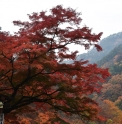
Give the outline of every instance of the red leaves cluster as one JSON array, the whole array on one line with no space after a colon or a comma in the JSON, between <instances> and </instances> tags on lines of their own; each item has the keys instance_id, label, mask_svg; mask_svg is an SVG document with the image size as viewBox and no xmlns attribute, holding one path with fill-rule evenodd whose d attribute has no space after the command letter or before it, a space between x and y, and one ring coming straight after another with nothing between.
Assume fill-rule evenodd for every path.
<instances>
[{"instance_id":1,"label":"red leaves cluster","mask_svg":"<svg viewBox=\"0 0 122 124\"><path fill-rule=\"evenodd\" d=\"M4 97L3 101L4 103L4 113L8 113L19 108L23 106L28 105L34 102L37 103L41 103L39 108L44 109L46 105L52 112L57 111L61 111L70 115L74 114L78 115L83 119L89 120L94 119L98 119L97 114L99 110L96 103L87 96L95 92L100 92L101 86L100 82L104 82L109 75L107 69L103 69L99 68L94 64L88 64L87 61L77 61L75 60L77 52L78 51L66 53L68 49L67 44L76 44L84 46L88 50L90 45L95 45L98 51L102 50L100 46L96 44L99 40L102 33L97 34L91 34L91 30L87 27L79 28L78 26L82 19L79 17L80 13L78 13L74 10L70 8L65 9L61 6L57 6L50 10L50 14L46 14L46 12L36 13L29 15L31 22L14 21L14 24L20 26L24 26L13 36L6 33L0 33L0 94L0 98ZM71 64L67 64L62 61L68 59L75 61ZM66 28L62 27L62 24L66 24ZM74 26L73 28L72 23Z\"/></svg>"}]
</instances>

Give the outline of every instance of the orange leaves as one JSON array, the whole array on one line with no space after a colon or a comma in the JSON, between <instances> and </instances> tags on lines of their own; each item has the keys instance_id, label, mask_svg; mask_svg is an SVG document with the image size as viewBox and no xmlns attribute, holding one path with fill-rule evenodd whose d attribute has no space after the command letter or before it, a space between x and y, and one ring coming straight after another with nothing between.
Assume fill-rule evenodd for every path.
<instances>
[{"instance_id":1,"label":"orange leaves","mask_svg":"<svg viewBox=\"0 0 122 124\"><path fill-rule=\"evenodd\" d=\"M110 120L111 119L112 120L112 124L116 124L114 123L121 124L122 122L122 112L117 106L116 107L114 103L108 100L104 100L105 103L107 107L106 113Z\"/></svg>"},{"instance_id":2,"label":"orange leaves","mask_svg":"<svg viewBox=\"0 0 122 124\"><path fill-rule=\"evenodd\" d=\"M43 113L40 112L38 116L39 120L38 119L39 124L46 124L44 123L48 124L51 124L49 120L52 118L53 118L53 113L49 112Z\"/></svg>"}]
</instances>

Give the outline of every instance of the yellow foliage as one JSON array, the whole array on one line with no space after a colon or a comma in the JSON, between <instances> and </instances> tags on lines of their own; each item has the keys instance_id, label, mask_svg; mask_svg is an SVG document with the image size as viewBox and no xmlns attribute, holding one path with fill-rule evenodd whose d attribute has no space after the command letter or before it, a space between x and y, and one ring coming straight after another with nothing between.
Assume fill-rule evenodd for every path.
<instances>
[{"instance_id":1,"label":"yellow foliage","mask_svg":"<svg viewBox=\"0 0 122 124\"><path fill-rule=\"evenodd\" d=\"M111 115L111 118L109 119L113 119L112 120L111 124L122 124L122 112L117 106L116 107L114 103L108 100L104 100L104 101L108 106L108 110L106 110L106 113Z\"/></svg>"},{"instance_id":2,"label":"yellow foliage","mask_svg":"<svg viewBox=\"0 0 122 124\"><path fill-rule=\"evenodd\" d=\"M49 116L48 115L43 113L39 113L39 117L38 115L40 122L40 124L42 124L48 121L49 120Z\"/></svg>"}]
</instances>

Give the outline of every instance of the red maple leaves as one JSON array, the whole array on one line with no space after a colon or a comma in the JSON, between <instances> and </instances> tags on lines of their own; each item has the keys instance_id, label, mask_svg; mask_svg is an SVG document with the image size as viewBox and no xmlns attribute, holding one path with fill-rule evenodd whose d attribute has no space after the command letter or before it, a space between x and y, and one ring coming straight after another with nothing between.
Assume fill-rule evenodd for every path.
<instances>
[{"instance_id":1,"label":"red maple leaves","mask_svg":"<svg viewBox=\"0 0 122 124\"><path fill-rule=\"evenodd\" d=\"M36 103L40 103L40 109L47 105L49 109L48 110L53 112L56 111L61 111L70 115L74 114L78 115L83 119L89 120L94 119L98 119L97 114L99 110L95 102L88 96L94 92L100 92L101 86L100 82L104 82L109 75L108 70L99 68L94 64L88 64L87 61L76 61L77 51L73 52L67 52L69 48L66 46L69 44L77 44L83 46L88 50L91 45L95 45L98 51L103 50L100 46L96 44L99 40L102 33L97 34L91 34L91 30L87 27L82 28L78 27L82 19L80 17L80 13L78 13L74 10L70 8L65 9L61 6L57 6L51 9L49 15L44 11L40 13L34 13L28 17L32 20L29 22L14 21L14 25L22 26L18 32L13 36L6 33L0 33L0 86L1 84L0 93L0 97L4 98L4 107L3 111L5 114L24 106L28 105L34 102ZM63 63L65 59L69 59L75 61L70 64Z\"/></svg>"}]
</instances>

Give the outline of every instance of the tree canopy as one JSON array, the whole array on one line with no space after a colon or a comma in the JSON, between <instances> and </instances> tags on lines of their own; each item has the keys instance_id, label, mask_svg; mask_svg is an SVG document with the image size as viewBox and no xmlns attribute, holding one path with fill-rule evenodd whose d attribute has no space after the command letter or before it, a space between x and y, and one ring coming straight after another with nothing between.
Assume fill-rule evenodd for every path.
<instances>
[{"instance_id":1,"label":"tree canopy","mask_svg":"<svg viewBox=\"0 0 122 124\"><path fill-rule=\"evenodd\" d=\"M77 12L71 8L64 8L60 5L59 5L49 10L49 12L43 11L39 13L32 13L29 17L30 21L26 22L18 21L13 21L14 25L20 26L20 30L13 35L6 32L0 32L0 99L4 104L3 111L5 115L9 113L15 112L23 107L24 107L33 103L38 106L38 109L45 111L50 111L53 113L64 113L67 115L78 115L81 119L86 120L91 120L100 119L98 114L99 108L97 104L94 100L90 99L89 95L95 92L99 93L101 89L101 85L100 82L104 82L109 75L108 70L104 69L98 68L96 64L88 64L88 61L83 60L77 61L76 58L78 51L71 52L68 46L70 44L78 45L83 46L88 50L90 46L94 45L99 52L103 49L97 44L101 37L102 33L96 34L91 33L91 29L85 26L80 28L80 24L82 20L80 16L82 14ZM74 60L71 64L63 63L66 59Z\"/></svg>"}]
</instances>

